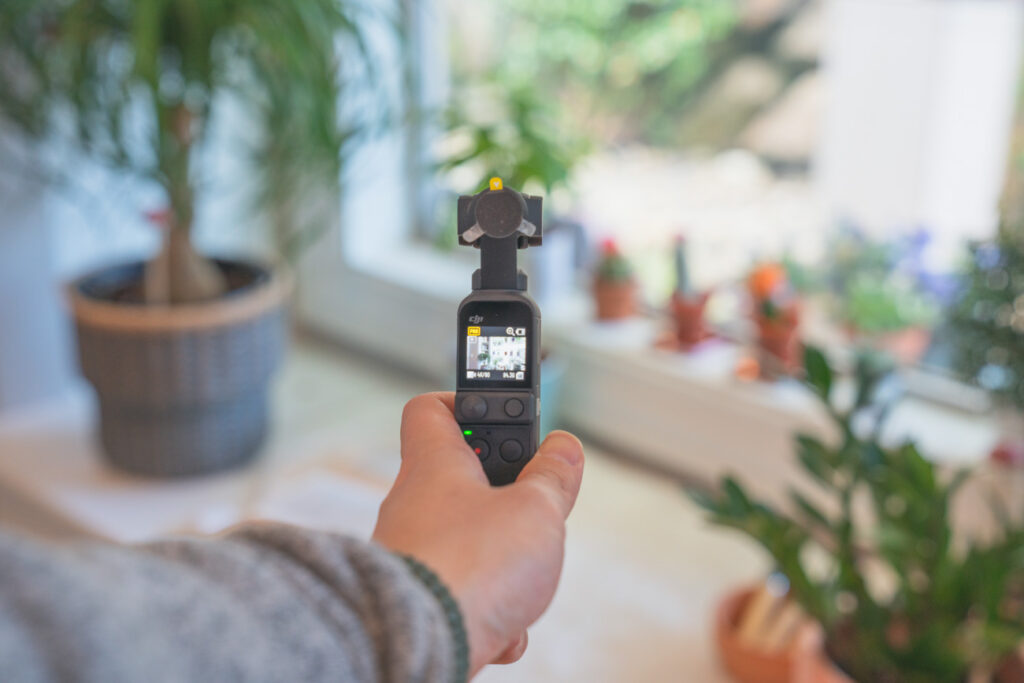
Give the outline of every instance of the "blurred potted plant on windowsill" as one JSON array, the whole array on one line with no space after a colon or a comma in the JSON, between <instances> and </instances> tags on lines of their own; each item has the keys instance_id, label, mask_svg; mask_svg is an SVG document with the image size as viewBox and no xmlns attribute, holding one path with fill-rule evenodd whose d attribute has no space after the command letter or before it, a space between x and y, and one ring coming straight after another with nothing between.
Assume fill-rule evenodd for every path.
<instances>
[{"instance_id":1,"label":"blurred potted plant on windowsill","mask_svg":"<svg viewBox=\"0 0 1024 683\"><path fill-rule=\"evenodd\" d=\"M928 234L922 230L905 237L882 242L872 240L853 228L844 227L833 244L826 279L831 290L837 316L856 343L885 351L902 364L914 364L920 361L931 343L931 328L938 319L940 299L949 294L948 278L929 272L924 263L924 253L930 241Z\"/></svg>"},{"instance_id":2,"label":"blurred potted plant on windowsill","mask_svg":"<svg viewBox=\"0 0 1024 683\"><path fill-rule=\"evenodd\" d=\"M601 248L601 256L594 273L593 292L597 319L603 321L619 320L633 316L637 311L637 294L638 286L633 267L621 252L614 240L608 239L603 242Z\"/></svg>"},{"instance_id":3,"label":"blurred potted plant on windowsill","mask_svg":"<svg viewBox=\"0 0 1024 683\"><path fill-rule=\"evenodd\" d=\"M344 149L357 130L339 115L338 104L347 83L338 66L341 42L366 66L361 36L349 4L342 0L197 2L182 0L93 1L7 0L0 7L0 119L40 142L65 144L113 169L148 182L160 189L167 204L150 218L161 226L162 247L150 261L114 265L78 280L71 288L71 303L78 332L81 367L99 396L101 441L109 461L125 469L149 475L192 475L235 465L250 459L264 439L268 382L280 359L285 339L285 307L289 289L284 270L237 259L213 259L198 253L191 241L197 203L205 189L202 153L207 146L211 121L228 101L240 106L256 134L252 147L253 170L260 180L258 198L274 226L283 253L298 247L322 224L310 217L336 198Z\"/></svg>"},{"instance_id":4,"label":"blurred potted plant on windowsill","mask_svg":"<svg viewBox=\"0 0 1024 683\"><path fill-rule=\"evenodd\" d=\"M756 346L758 353L758 365L760 376L764 379L772 379L780 376L793 374L798 368L801 349L799 335L800 311L799 301L789 284L784 266L774 263L767 263L756 266L748 275L746 285L753 304L752 317L756 327Z\"/></svg>"},{"instance_id":5,"label":"blurred potted plant on windowsill","mask_svg":"<svg viewBox=\"0 0 1024 683\"><path fill-rule=\"evenodd\" d=\"M823 628L823 642L817 651L810 642L795 678L800 683L843 682L962 683L983 672L1011 670L1015 651L1024 639L1024 524L1000 516L1000 533L986 542L954 539L950 509L967 473L946 477L909 442L893 448L880 442L880 434L892 402L885 399L884 365L866 355L856 363L854 392L848 400L838 399L833 372L820 350L807 348L804 363L807 382L834 422L839 440L833 445L806 434L796 437L797 453L802 469L831 503L825 508L795 490L791 492L792 512L752 499L738 481L728 477L711 492L692 491L693 498L710 513L713 523L740 530L765 547L789 582L791 595ZM870 506L870 514L857 513L861 501Z\"/></svg>"},{"instance_id":6,"label":"blurred potted plant on windowsill","mask_svg":"<svg viewBox=\"0 0 1024 683\"><path fill-rule=\"evenodd\" d=\"M689 351L710 336L705 321L705 310L711 294L710 290L698 291L694 288L690 278L687 258L685 237L679 236L676 241L674 249L674 261L676 276L676 287L672 294L669 304L675 328L675 340L680 351Z\"/></svg>"}]
</instances>

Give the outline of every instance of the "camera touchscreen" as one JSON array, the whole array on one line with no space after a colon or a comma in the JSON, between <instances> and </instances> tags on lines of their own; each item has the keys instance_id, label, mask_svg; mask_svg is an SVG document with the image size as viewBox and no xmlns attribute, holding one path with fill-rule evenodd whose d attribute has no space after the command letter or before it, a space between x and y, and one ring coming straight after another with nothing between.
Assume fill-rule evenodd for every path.
<instances>
[{"instance_id":1,"label":"camera touchscreen","mask_svg":"<svg viewBox=\"0 0 1024 683\"><path fill-rule=\"evenodd\" d=\"M468 326L466 332L466 349L465 380L524 380L527 367L527 340L525 327L499 326Z\"/></svg>"}]
</instances>

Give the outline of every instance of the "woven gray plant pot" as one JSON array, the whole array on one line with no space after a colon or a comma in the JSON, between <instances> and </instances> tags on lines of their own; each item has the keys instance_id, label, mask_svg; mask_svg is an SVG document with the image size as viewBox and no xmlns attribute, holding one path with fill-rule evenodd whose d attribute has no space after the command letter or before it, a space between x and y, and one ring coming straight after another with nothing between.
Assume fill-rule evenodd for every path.
<instances>
[{"instance_id":1,"label":"woven gray plant pot","mask_svg":"<svg viewBox=\"0 0 1024 683\"><path fill-rule=\"evenodd\" d=\"M179 306L150 306L119 301L128 287L141 280L144 265L137 263L114 267L83 277L72 285L70 294L78 338L81 371L95 389L99 400L99 435L105 456L115 466L136 474L165 477L192 476L221 470L248 462L260 448L267 430L267 399L269 382L282 357L286 338L285 305L289 289L286 277L259 266L233 261L215 262L239 286L215 301Z\"/></svg>"}]
</instances>

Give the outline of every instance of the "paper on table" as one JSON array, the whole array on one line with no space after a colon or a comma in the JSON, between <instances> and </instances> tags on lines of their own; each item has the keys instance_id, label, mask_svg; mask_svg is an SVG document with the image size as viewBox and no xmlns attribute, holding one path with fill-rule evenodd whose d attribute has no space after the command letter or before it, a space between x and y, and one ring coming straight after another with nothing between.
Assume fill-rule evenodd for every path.
<instances>
[{"instance_id":1,"label":"paper on table","mask_svg":"<svg viewBox=\"0 0 1024 683\"><path fill-rule=\"evenodd\" d=\"M245 516L249 518L268 519L365 538L371 535L376 522L378 509L386 493L385 486L353 473L340 472L333 468L312 468L274 483L266 493L256 500Z\"/></svg>"}]
</instances>

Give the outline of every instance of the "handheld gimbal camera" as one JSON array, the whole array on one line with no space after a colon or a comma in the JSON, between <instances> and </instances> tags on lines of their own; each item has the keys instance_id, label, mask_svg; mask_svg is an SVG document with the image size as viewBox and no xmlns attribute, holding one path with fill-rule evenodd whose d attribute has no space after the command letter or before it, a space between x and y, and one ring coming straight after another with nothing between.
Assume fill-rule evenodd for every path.
<instances>
[{"instance_id":1,"label":"handheld gimbal camera","mask_svg":"<svg viewBox=\"0 0 1024 683\"><path fill-rule=\"evenodd\" d=\"M538 448L540 404L540 310L527 293L527 276L517 268L517 250L542 244L542 199L504 187L500 178L492 178L487 189L473 196L458 197L458 243L479 248L481 253L480 267L473 275L473 292L463 300L458 309L458 372L455 403L456 417L471 448L476 452L492 485L511 484Z\"/></svg>"}]
</instances>

